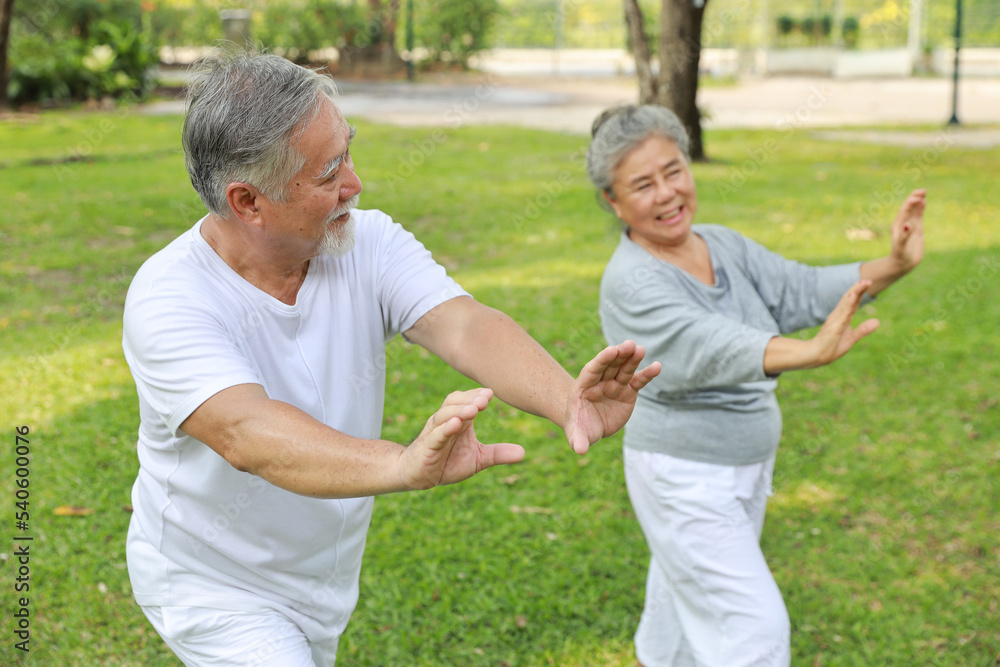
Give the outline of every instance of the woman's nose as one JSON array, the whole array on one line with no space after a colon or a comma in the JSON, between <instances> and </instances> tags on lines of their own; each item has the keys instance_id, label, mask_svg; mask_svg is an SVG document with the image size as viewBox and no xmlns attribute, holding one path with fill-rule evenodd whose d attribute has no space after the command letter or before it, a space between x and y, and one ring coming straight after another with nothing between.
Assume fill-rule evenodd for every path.
<instances>
[{"instance_id":1,"label":"woman's nose","mask_svg":"<svg viewBox=\"0 0 1000 667\"><path fill-rule=\"evenodd\" d=\"M675 190L666 179L658 179L656 183L656 188L655 192L657 201L666 201L670 199L674 196Z\"/></svg>"}]
</instances>

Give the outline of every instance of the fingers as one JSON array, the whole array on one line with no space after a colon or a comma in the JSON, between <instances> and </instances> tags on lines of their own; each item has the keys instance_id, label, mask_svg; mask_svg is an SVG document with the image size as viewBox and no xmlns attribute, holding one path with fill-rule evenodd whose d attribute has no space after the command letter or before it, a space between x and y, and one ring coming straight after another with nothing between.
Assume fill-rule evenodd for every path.
<instances>
[{"instance_id":1,"label":"fingers","mask_svg":"<svg viewBox=\"0 0 1000 667\"><path fill-rule=\"evenodd\" d=\"M463 412L467 412L467 408L474 408L476 413L485 409L488 405L493 396L493 390L486 388L478 388L472 390L451 392L444 400L441 407L436 414L448 414L456 411Z\"/></svg>"},{"instance_id":2,"label":"fingers","mask_svg":"<svg viewBox=\"0 0 1000 667\"><path fill-rule=\"evenodd\" d=\"M581 379L585 381L585 386L591 386L600 383L614 380L622 384L628 384L645 354L645 349L630 339L620 344L606 347L587 363L581 373Z\"/></svg>"},{"instance_id":3,"label":"fingers","mask_svg":"<svg viewBox=\"0 0 1000 667\"><path fill-rule=\"evenodd\" d=\"M489 389L481 388L473 390L453 392L446 397L441 406L429 419L426 427L430 432L433 442L430 449L438 449L446 445L457 435L470 425L479 412L487 407L494 393Z\"/></svg>"},{"instance_id":4,"label":"fingers","mask_svg":"<svg viewBox=\"0 0 1000 667\"><path fill-rule=\"evenodd\" d=\"M926 188L919 188L912 191L904 202L903 207L904 208L922 207L925 203L926 199Z\"/></svg>"},{"instance_id":5,"label":"fingers","mask_svg":"<svg viewBox=\"0 0 1000 667\"><path fill-rule=\"evenodd\" d=\"M837 307L838 309L842 308L849 311L852 316L859 307L864 294L871 285L873 281L866 279L857 281L854 285L853 284L840 300Z\"/></svg>"},{"instance_id":6,"label":"fingers","mask_svg":"<svg viewBox=\"0 0 1000 667\"><path fill-rule=\"evenodd\" d=\"M841 298L836 306L827 318L826 323L836 323L842 326L845 322L849 324L851 318L857 310L859 306L864 292L871 284L871 280L861 280L852 285L848 290Z\"/></svg>"},{"instance_id":7,"label":"fingers","mask_svg":"<svg viewBox=\"0 0 1000 667\"><path fill-rule=\"evenodd\" d=\"M900 208L894 225L903 235L913 231L922 224L922 217L926 204L926 189L916 189L911 192Z\"/></svg>"},{"instance_id":8,"label":"fingers","mask_svg":"<svg viewBox=\"0 0 1000 667\"><path fill-rule=\"evenodd\" d=\"M488 405L493 396L493 390L486 388L479 388L470 390L452 392L443 400L442 407L469 405L476 405L479 410L485 409Z\"/></svg>"},{"instance_id":9,"label":"fingers","mask_svg":"<svg viewBox=\"0 0 1000 667\"><path fill-rule=\"evenodd\" d=\"M520 462L525 457L525 451L523 447L519 445L511 443L499 443L492 445L483 445L481 451L481 469L483 469L497 465L502 465Z\"/></svg>"},{"instance_id":10,"label":"fingers","mask_svg":"<svg viewBox=\"0 0 1000 667\"><path fill-rule=\"evenodd\" d=\"M590 384L614 380L623 385L629 385L637 391L643 387L660 373L662 367L659 362L655 362L641 371L637 371L638 367L645 355L645 348L631 340L627 340L621 344L605 348L590 362L583 368L595 379Z\"/></svg>"},{"instance_id":11,"label":"fingers","mask_svg":"<svg viewBox=\"0 0 1000 667\"><path fill-rule=\"evenodd\" d=\"M588 365L592 367L591 371L595 376L599 376L599 381L606 381L614 378L622 367L631 357L635 349L635 343L630 340L618 345L608 346L597 355Z\"/></svg>"},{"instance_id":12,"label":"fingers","mask_svg":"<svg viewBox=\"0 0 1000 667\"><path fill-rule=\"evenodd\" d=\"M574 437L570 443L574 452L579 455L585 455L589 450L591 444L583 434Z\"/></svg>"},{"instance_id":13,"label":"fingers","mask_svg":"<svg viewBox=\"0 0 1000 667\"><path fill-rule=\"evenodd\" d=\"M863 338L872 333L880 326L880 321L874 318L865 321L853 330L852 335L853 340L851 344L853 345Z\"/></svg>"},{"instance_id":14,"label":"fingers","mask_svg":"<svg viewBox=\"0 0 1000 667\"><path fill-rule=\"evenodd\" d=\"M814 362L811 367L826 365L846 354L857 342L877 329L879 325L878 319L869 319L852 330L851 323L852 317L857 311L864 293L871 284L871 280L860 280L847 291L829 316L818 334L813 340L816 344Z\"/></svg>"},{"instance_id":15,"label":"fingers","mask_svg":"<svg viewBox=\"0 0 1000 667\"><path fill-rule=\"evenodd\" d=\"M864 292L871 286L871 280L860 280L853 285L848 290L841 298L837 305L827 318L823 328L827 330L837 339L841 337L844 331L850 328L851 320L859 308Z\"/></svg>"},{"instance_id":16,"label":"fingers","mask_svg":"<svg viewBox=\"0 0 1000 667\"><path fill-rule=\"evenodd\" d=\"M631 379L645 355L645 348L631 340L628 340L617 346L618 350L619 356L623 361L618 370L616 376L621 382L626 383Z\"/></svg>"},{"instance_id":17,"label":"fingers","mask_svg":"<svg viewBox=\"0 0 1000 667\"><path fill-rule=\"evenodd\" d=\"M639 391L644 387L661 372L662 368L661 363L657 361L635 374L629 384L635 391Z\"/></svg>"},{"instance_id":18,"label":"fingers","mask_svg":"<svg viewBox=\"0 0 1000 667\"><path fill-rule=\"evenodd\" d=\"M869 319L864 322L853 330L849 327L844 331L840 342L831 361L841 357L854 347L860 340L875 331L878 327L880 323L877 319Z\"/></svg>"}]
</instances>

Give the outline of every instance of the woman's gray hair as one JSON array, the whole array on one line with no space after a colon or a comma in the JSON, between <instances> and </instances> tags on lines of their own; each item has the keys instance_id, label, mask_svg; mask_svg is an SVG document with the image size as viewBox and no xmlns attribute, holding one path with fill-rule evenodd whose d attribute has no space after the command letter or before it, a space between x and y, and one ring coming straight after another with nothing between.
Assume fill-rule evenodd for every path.
<instances>
[{"instance_id":1,"label":"woman's gray hair","mask_svg":"<svg viewBox=\"0 0 1000 667\"><path fill-rule=\"evenodd\" d=\"M277 201L285 201L289 182L303 166L305 157L294 148L294 141L305 129L320 108L321 94L333 101L338 93L332 78L294 64L279 56L231 47L222 49L193 63L187 91L187 109L182 135L186 166L193 186L209 210L224 218L229 212L225 189L231 182L242 182L254 186L266 196Z\"/></svg>"},{"instance_id":2,"label":"woman's gray hair","mask_svg":"<svg viewBox=\"0 0 1000 667\"><path fill-rule=\"evenodd\" d=\"M689 138L685 127L674 113L661 105L648 104L644 105L625 105L606 110L594 121L592 128L592 140L587 152L586 165L589 178L597 188L614 198L612 187L616 169L624 157L651 135L659 135L675 142L685 158L689 160Z\"/></svg>"}]
</instances>

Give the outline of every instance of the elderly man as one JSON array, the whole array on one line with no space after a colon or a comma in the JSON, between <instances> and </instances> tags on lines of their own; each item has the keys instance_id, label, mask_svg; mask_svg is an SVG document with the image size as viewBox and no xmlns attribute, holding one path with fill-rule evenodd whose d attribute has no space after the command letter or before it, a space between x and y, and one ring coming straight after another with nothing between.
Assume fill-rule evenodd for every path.
<instances>
[{"instance_id":1,"label":"elderly man","mask_svg":"<svg viewBox=\"0 0 1000 667\"><path fill-rule=\"evenodd\" d=\"M188 231L143 264L130 287L125 309L123 349L136 383L140 403L139 462L127 548L129 572L137 603L173 651L188 665L333 665L338 641L356 604L361 560L375 495L459 482L490 466L518 462L525 453L519 444L480 444L472 424L493 397L559 424L576 453L620 429L630 416L637 392L659 372L659 364L637 371L644 350L630 341L603 349L574 380L514 320L466 295L414 237L380 211L356 209L362 187L349 150L354 133L336 106L333 81L275 56L230 51L201 60L190 85L183 140L190 179L209 212ZM384 399L384 344L400 332L485 388L450 393L409 446L379 439Z\"/></svg>"}]
</instances>

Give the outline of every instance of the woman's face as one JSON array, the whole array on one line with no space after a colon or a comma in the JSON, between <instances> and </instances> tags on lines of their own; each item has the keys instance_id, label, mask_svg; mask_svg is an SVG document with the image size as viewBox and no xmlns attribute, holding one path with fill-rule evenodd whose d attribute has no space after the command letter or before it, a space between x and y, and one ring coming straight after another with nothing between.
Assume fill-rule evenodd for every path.
<instances>
[{"instance_id":1,"label":"woman's face","mask_svg":"<svg viewBox=\"0 0 1000 667\"><path fill-rule=\"evenodd\" d=\"M613 197L604 194L616 214L630 229L630 238L641 245L650 245L658 247L679 245L687 239L697 207L697 198L694 179L686 159L674 141L658 135L651 135L624 157L616 169L613 184Z\"/></svg>"}]
</instances>

